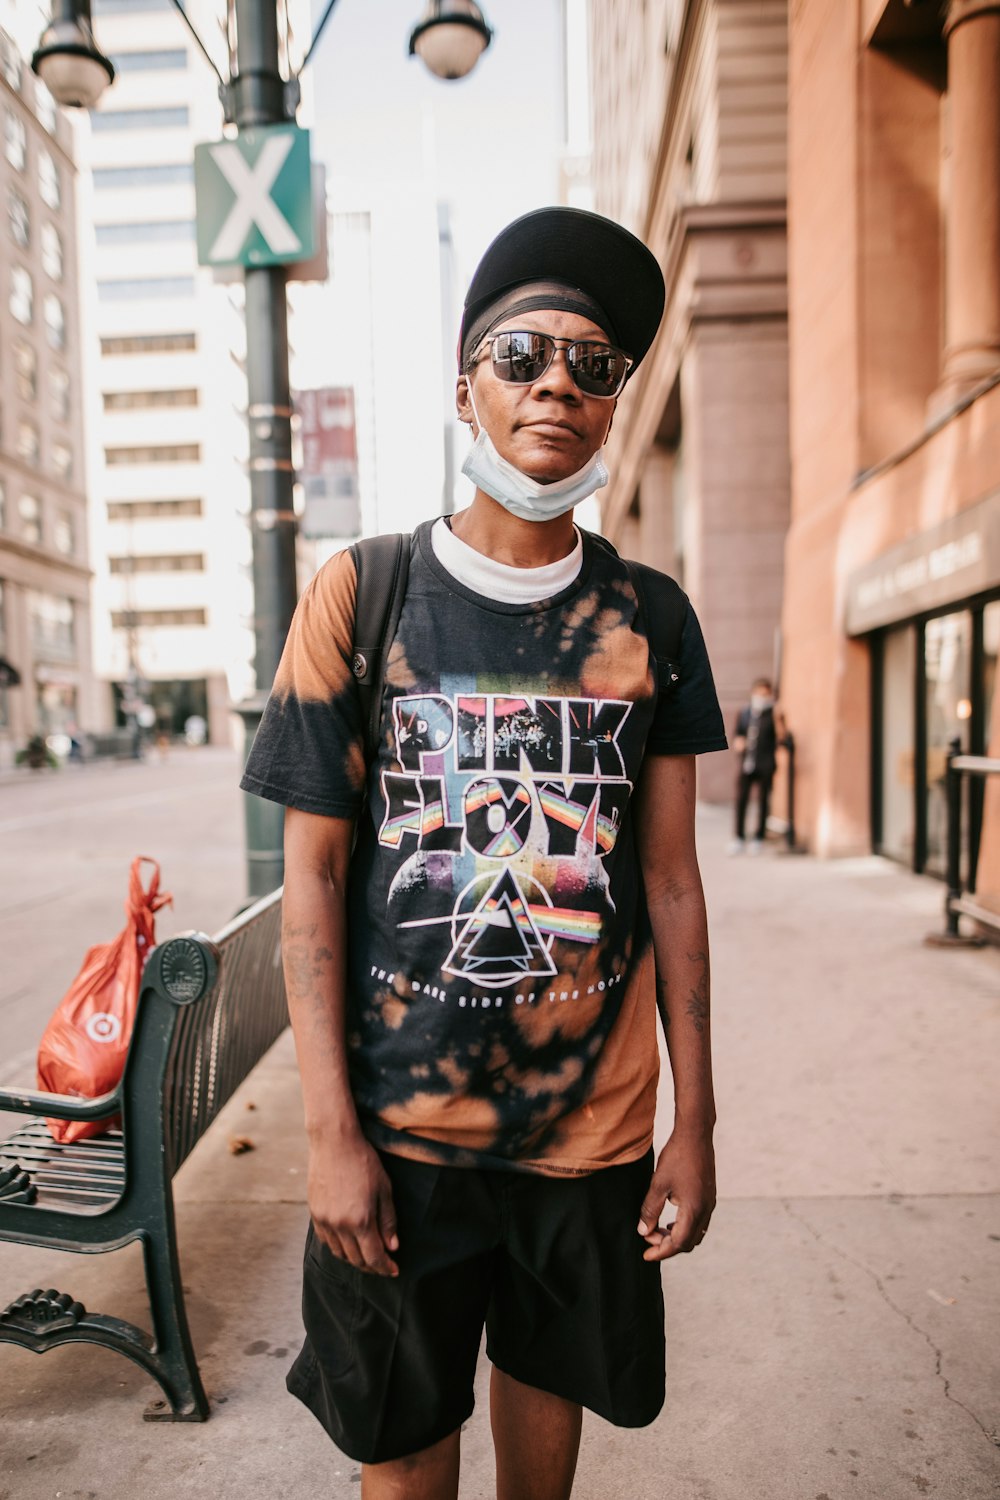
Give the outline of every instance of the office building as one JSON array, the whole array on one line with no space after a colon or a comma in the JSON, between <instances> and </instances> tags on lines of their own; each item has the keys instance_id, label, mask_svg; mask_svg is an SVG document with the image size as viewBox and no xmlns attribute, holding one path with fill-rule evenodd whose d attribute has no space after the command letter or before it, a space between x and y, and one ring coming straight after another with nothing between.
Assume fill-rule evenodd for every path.
<instances>
[{"instance_id":1,"label":"office building","mask_svg":"<svg viewBox=\"0 0 1000 1500\"><path fill-rule=\"evenodd\" d=\"M77 273L76 169L72 126L28 68L23 52L37 39L41 18L9 5L0 14L7 29L0 30L0 106L3 149L0 158L0 240L5 248L0 260L0 748L0 769L10 766L30 737L96 726L101 710L91 668L91 629L81 364L81 326Z\"/></svg>"}]
</instances>

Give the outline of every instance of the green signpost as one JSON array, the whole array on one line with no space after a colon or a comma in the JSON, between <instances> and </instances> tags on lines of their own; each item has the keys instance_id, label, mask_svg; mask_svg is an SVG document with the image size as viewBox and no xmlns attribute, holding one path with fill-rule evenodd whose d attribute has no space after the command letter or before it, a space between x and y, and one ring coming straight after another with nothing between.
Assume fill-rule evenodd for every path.
<instances>
[{"instance_id":1,"label":"green signpost","mask_svg":"<svg viewBox=\"0 0 1000 1500\"><path fill-rule=\"evenodd\" d=\"M195 147L195 173L198 263L212 268L233 265L260 267L309 260L317 250L310 170L309 132L290 123L242 128L236 137Z\"/></svg>"}]
</instances>

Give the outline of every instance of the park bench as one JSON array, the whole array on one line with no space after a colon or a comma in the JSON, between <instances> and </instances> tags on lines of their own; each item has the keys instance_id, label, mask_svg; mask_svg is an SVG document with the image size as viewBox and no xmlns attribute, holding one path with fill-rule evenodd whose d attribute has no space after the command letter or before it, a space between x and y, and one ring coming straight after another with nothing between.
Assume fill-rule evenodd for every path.
<instances>
[{"instance_id":1,"label":"park bench","mask_svg":"<svg viewBox=\"0 0 1000 1500\"><path fill-rule=\"evenodd\" d=\"M141 1241L153 1333L114 1317L89 1312L68 1293L35 1288L14 1299L0 1315L0 1339L40 1354L70 1342L88 1342L111 1348L133 1360L157 1381L166 1397L145 1410L146 1419L203 1421L209 1410L187 1324L175 1232L172 1178L228 1099L288 1024L280 951L281 890L253 905L212 939L196 932L174 937L154 947L143 974L136 1021L123 1078L114 1091L94 1100L32 1091L0 1090L0 1109L30 1118L0 1145L0 1241L84 1253L99 1253ZM105 1120L118 1116L121 1124L100 1136L72 1144L55 1143L44 1119Z\"/></svg>"}]
</instances>

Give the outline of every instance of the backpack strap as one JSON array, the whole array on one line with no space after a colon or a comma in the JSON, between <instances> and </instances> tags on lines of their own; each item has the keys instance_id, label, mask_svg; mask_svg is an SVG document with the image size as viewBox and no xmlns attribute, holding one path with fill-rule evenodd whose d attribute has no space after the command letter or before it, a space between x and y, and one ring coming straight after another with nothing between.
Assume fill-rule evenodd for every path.
<instances>
[{"instance_id":1,"label":"backpack strap","mask_svg":"<svg viewBox=\"0 0 1000 1500\"><path fill-rule=\"evenodd\" d=\"M362 539L351 546L350 551L356 572L356 595L352 666L362 708L362 725L366 762L370 764L375 755L378 741L386 657L396 632L406 590L410 553L410 534L389 534Z\"/></svg>"},{"instance_id":2,"label":"backpack strap","mask_svg":"<svg viewBox=\"0 0 1000 1500\"><path fill-rule=\"evenodd\" d=\"M668 695L681 679L681 640L688 604L687 596L673 578L643 564L626 560L630 578L635 589L650 644L657 666L657 686L660 694Z\"/></svg>"},{"instance_id":3,"label":"backpack strap","mask_svg":"<svg viewBox=\"0 0 1000 1500\"><path fill-rule=\"evenodd\" d=\"M686 594L672 577L645 565L622 558L637 597L640 614L657 667L657 691L665 696L675 688L681 677L681 641L688 603ZM613 544L600 534L589 533L591 542L615 557L620 556Z\"/></svg>"}]
</instances>

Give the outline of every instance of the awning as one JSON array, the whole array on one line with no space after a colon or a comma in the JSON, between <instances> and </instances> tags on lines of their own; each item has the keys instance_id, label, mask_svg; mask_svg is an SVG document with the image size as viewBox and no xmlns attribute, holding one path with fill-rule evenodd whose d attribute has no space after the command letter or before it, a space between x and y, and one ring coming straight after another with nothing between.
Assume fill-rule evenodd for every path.
<instances>
[{"instance_id":1,"label":"awning","mask_svg":"<svg viewBox=\"0 0 1000 1500\"><path fill-rule=\"evenodd\" d=\"M7 687L18 686L21 682L21 678L20 674L15 667L4 658L0 656L0 687Z\"/></svg>"}]
</instances>

